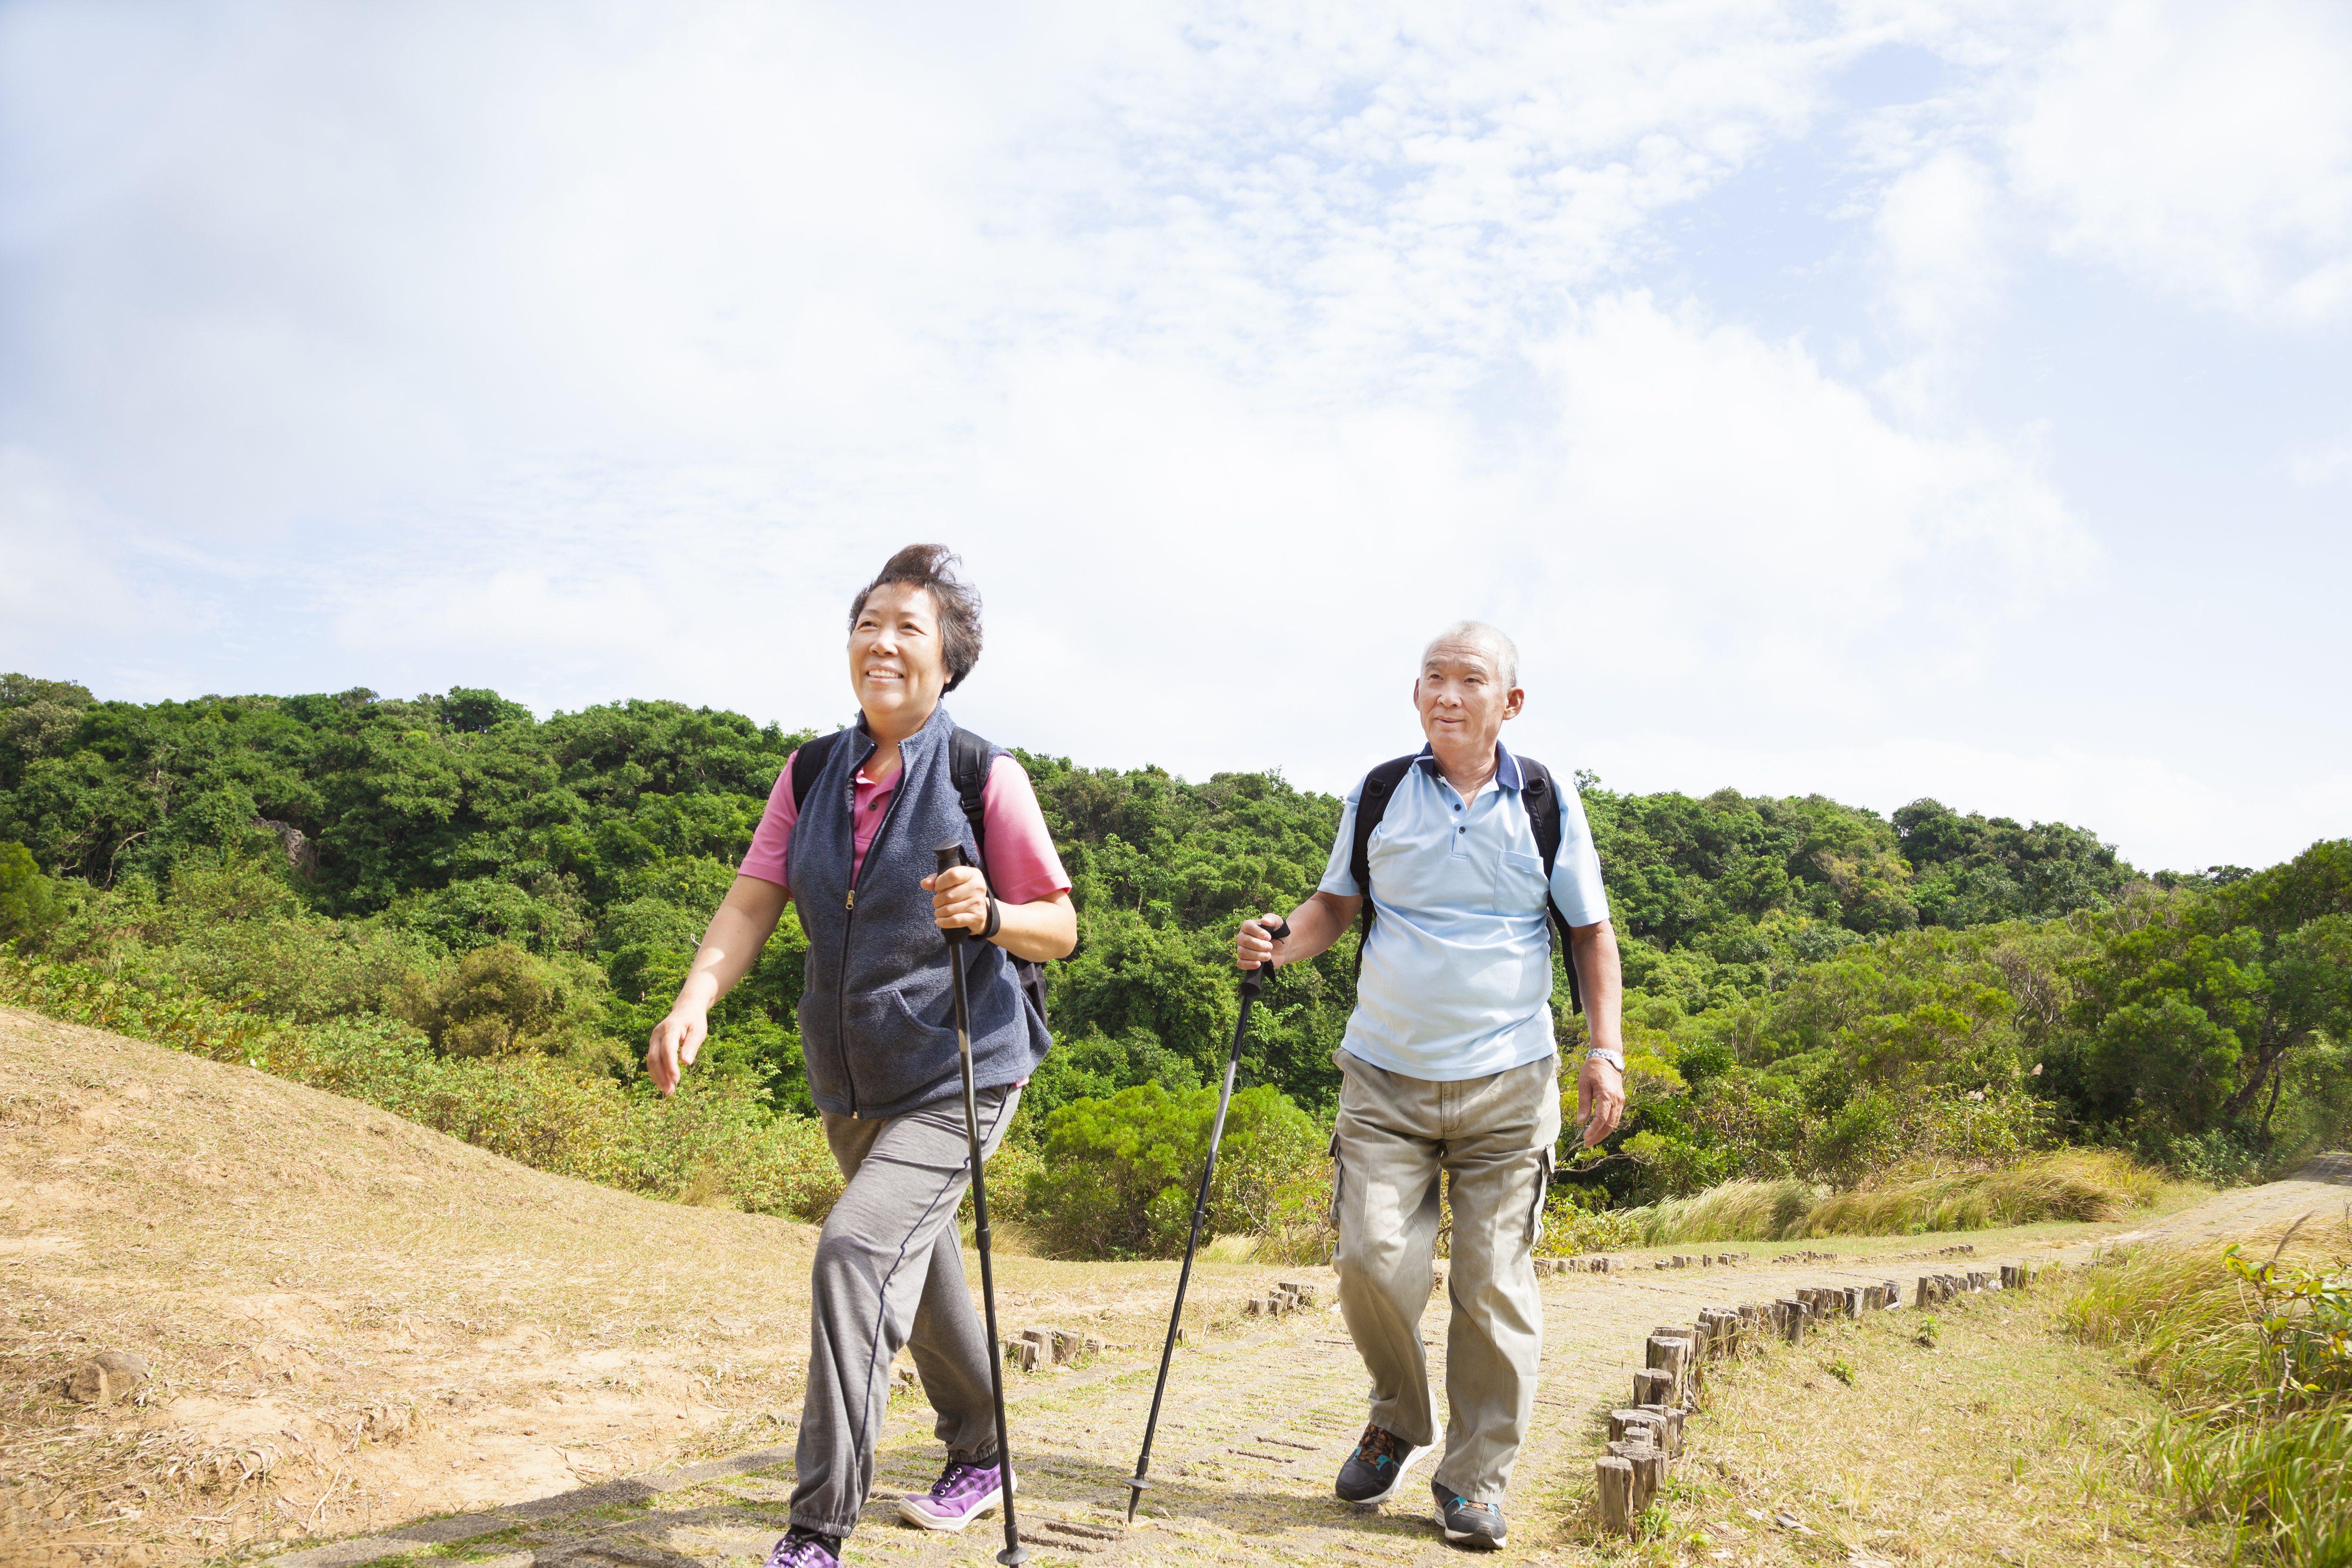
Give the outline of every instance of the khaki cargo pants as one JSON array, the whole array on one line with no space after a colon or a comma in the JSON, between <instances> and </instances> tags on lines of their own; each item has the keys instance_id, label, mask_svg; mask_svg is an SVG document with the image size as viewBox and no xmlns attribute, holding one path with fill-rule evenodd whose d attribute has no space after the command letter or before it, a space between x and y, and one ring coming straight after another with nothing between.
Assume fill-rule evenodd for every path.
<instances>
[{"instance_id":1,"label":"khaki cargo pants","mask_svg":"<svg viewBox=\"0 0 2352 1568\"><path fill-rule=\"evenodd\" d=\"M1345 1079L1333 1142L1339 1298L1346 1323L1371 1376L1370 1420L1417 1447L1435 1441L1434 1414L1419 1323L1431 1295L1442 1175L1451 1206L1446 1449L1433 1479L1451 1492L1480 1504L1501 1505L1532 1414L1541 1345L1542 1310L1531 1258L1560 1125L1557 1056L1482 1079L1433 1083L1396 1075L1343 1051L1334 1054Z\"/></svg>"}]
</instances>

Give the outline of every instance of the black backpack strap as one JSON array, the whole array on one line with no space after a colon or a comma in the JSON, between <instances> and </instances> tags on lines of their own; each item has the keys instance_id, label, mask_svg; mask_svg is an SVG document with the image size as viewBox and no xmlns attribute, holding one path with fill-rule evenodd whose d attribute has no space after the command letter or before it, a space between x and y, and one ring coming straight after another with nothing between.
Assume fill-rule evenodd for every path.
<instances>
[{"instance_id":1,"label":"black backpack strap","mask_svg":"<svg viewBox=\"0 0 2352 1568\"><path fill-rule=\"evenodd\" d=\"M1360 789L1353 826L1349 867L1362 898L1360 920L1360 942L1356 958L1356 971L1360 973L1364 947L1368 944L1376 911L1370 893L1369 853L1371 836L1381 821L1397 788L1417 760L1417 753L1392 759L1374 767L1367 773Z\"/></svg>"},{"instance_id":2,"label":"black backpack strap","mask_svg":"<svg viewBox=\"0 0 2352 1568\"><path fill-rule=\"evenodd\" d=\"M963 814L970 826L983 870L985 867L985 790L996 749L985 738L959 727L953 730L950 745L950 773Z\"/></svg>"},{"instance_id":3,"label":"black backpack strap","mask_svg":"<svg viewBox=\"0 0 2352 1568\"><path fill-rule=\"evenodd\" d=\"M792 760L792 795L796 814L803 808L809 790L824 767L833 748L849 730L838 730L831 733L813 739L797 749Z\"/></svg>"},{"instance_id":4,"label":"black backpack strap","mask_svg":"<svg viewBox=\"0 0 2352 1568\"><path fill-rule=\"evenodd\" d=\"M960 805L970 827L983 874L986 868L985 792L998 748L975 732L958 727L952 732L950 746L950 778L958 793ZM1008 953L1021 989L1034 1007L1041 1021L1046 1019L1046 997L1042 963Z\"/></svg>"},{"instance_id":5,"label":"black backpack strap","mask_svg":"<svg viewBox=\"0 0 2352 1568\"><path fill-rule=\"evenodd\" d=\"M1557 796L1554 778L1545 765L1524 757L1517 757L1522 774L1521 802L1526 811L1549 885L1560 844L1562 806ZM1547 908L1550 921L1558 927L1573 1012L1582 1012L1580 984L1569 939L1570 927L1547 886Z\"/></svg>"}]
</instances>

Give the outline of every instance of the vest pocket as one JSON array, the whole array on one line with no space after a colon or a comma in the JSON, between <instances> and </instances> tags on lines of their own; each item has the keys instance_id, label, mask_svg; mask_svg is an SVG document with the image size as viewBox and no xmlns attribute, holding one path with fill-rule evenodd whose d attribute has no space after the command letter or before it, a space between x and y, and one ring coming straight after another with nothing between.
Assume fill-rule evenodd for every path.
<instances>
[{"instance_id":1,"label":"vest pocket","mask_svg":"<svg viewBox=\"0 0 2352 1568\"><path fill-rule=\"evenodd\" d=\"M952 1055L955 1046L951 994L943 988L926 1011L939 1013L936 1018L918 1015L902 991L892 987L848 996L844 1013L849 1037L843 1044L854 1049L900 1052L943 1047Z\"/></svg>"}]
</instances>

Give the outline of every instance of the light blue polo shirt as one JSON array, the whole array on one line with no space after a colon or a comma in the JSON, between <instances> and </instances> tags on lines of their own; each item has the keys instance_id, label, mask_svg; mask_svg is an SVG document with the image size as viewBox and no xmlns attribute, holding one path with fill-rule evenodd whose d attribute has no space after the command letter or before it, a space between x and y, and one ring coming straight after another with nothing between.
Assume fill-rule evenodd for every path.
<instances>
[{"instance_id":1,"label":"light blue polo shirt","mask_svg":"<svg viewBox=\"0 0 2352 1568\"><path fill-rule=\"evenodd\" d=\"M1376 915L1342 1048L1389 1071L1428 1082L1481 1078L1543 1058L1555 1051L1543 864L1520 795L1524 778L1516 758L1498 743L1495 784L1466 803L1443 777L1428 746L1401 780L1367 848ZM1577 790L1555 773L1562 831L1549 882L1549 894L1571 926L1590 925L1609 918L1600 865ZM1349 795L1320 891L1360 896L1349 865L1361 780Z\"/></svg>"}]
</instances>

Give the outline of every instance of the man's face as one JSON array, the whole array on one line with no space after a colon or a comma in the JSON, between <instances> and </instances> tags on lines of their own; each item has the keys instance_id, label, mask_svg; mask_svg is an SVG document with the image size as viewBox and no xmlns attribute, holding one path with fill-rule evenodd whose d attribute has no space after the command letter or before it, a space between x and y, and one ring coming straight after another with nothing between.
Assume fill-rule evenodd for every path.
<instances>
[{"instance_id":1,"label":"man's face","mask_svg":"<svg viewBox=\"0 0 2352 1568\"><path fill-rule=\"evenodd\" d=\"M1434 751L1442 754L1467 758L1493 751L1503 721L1518 714L1525 698L1522 689L1504 686L1493 652L1481 642L1447 642L1431 648L1414 687L1414 700L1425 735Z\"/></svg>"},{"instance_id":2,"label":"man's face","mask_svg":"<svg viewBox=\"0 0 2352 1568\"><path fill-rule=\"evenodd\" d=\"M944 655L934 602L928 589L912 584L887 584L869 594L852 630L848 648L853 688L860 707L873 724L910 734L936 708L945 684Z\"/></svg>"}]
</instances>

